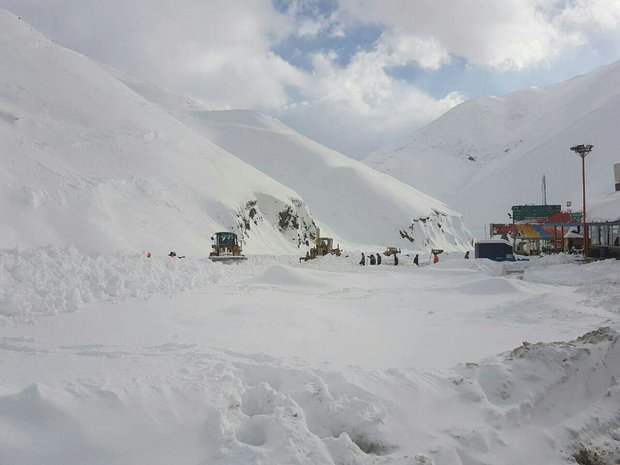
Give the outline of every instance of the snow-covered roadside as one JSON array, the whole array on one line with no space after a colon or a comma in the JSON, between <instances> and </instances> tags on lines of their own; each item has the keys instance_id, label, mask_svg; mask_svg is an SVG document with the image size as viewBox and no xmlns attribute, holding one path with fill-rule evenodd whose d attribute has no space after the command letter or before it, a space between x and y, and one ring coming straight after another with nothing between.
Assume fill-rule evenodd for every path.
<instances>
[{"instance_id":1,"label":"snow-covered roadside","mask_svg":"<svg viewBox=\"0 0 620 465\"><path fill-rule=\"evenodd\" d=\"M227 266L213 263L207 258L172 259L166 256L153 256L147 259L146 254L103 254L83 252L72 246L60 247L49 246L33 249L0 249L0 316L50 314L75 311L87 303L99 301L116 301L134 298L144 299L161 294L173 294L202 287L219 282L225 277L229 280L240 280L274 264L294 262L294 258L285 256L268 256L252 257L242 266Z\"/></svg>"},{"instance_id":2,"label":"snow-covered roadside","mask_svg":"<svg viewBox=\"0 0 620 465\"><path fill-rule=\"evenodd\" d=\"M523 277L524 281L554 285L573 286L577 288L579 293L587 296L586 302L590 305L615 313L620 314L620 268L617 261L613 260L598 261L576 265L574 260L571 260L570 256L559 256L554 263L552 257L544 262L544 266L531 267L525 270Z\"/></svg>"},{"instance_id":3,"label":"snow-covered roadside","mask_svg":"<svg viewBox=\"0 0 620 465\"><path fill-rule=\"evenodd\" d=\"M200 259L172 260L166 257L88 255L73 249L2 250L0 271L21 311L37 318L27 326L10 315L3 318L12 325L0 326L0 464L257 464L261 463L445 465L546 463L567 465L581 449L597 452L612 464L620 433L618 309L598 305L618 297L611 281L599 288L600 278L575 287L574 276L590 266L602 276L618 276L620 262L586 265L570 264L565 256L530 261L521 280L502 275L502 267L487 261L444 257L439 265L416 268L403 257L402 266L358 267L357 255L298 263L295 257L253 257L244 264L225 266ZM81 311L68 305L71 288L90 298ZM612 326L575 339L600 326Z\"/></svg>"},{"instance_id":4,"label":"snow-covered roadside","mask_svg":"<svg viewBox=\"0 0 620 465\"><path fill-rule=\"evenodd\" d=\"M0 398L0 462L7 465L50 464L248 464L271 463L322 464L435 464L439 465L544 463L569 464L575 454L599 455L604 461L590 463L617 463L620 441L620 346L617 332L602 328L572 342L523 345L503 355L440 373L410 369L371 371L353 367L345 372L325 370L300 363L293 365L262 355L247 355L216 351L203 352L191 345L163 345L140 349L60 346L44 355L35 353L36 341L15 340L14 351L27 350L26 368L32 368L34 359L44 357L54 370L70 359L79 376L66 374L64 381L42 372L43 381L15 390L3 383Z\"/></svg>"}]
</instances>

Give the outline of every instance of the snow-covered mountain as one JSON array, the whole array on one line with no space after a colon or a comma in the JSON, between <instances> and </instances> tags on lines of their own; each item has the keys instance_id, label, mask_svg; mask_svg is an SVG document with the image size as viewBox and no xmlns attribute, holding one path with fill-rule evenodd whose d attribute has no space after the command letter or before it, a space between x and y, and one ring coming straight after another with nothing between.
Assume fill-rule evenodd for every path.
<instances>
[{"instance_id":1,"label":"snow-covered mountain","mask_svg":"<svg viewBox=\"0 0 620 465\"><path fill-rule=\"evenodd\" d=\"M244 221L243 215L254 209L264 221L256 223L252 244L259 248L276 248L301 239L312 224L306 206L296 193L216 146L154 104L138 95L96 63L78 54L54 44L9 13L0 12L0 158L3 168L0 174L0 238L3 247L73 244L86 249L113 250L157 250L208 251L213 231L234 227ZM279 215L281 211L291 211L302 217L297 226L280 234Z\"/></svg>"},{"instance_id":2,"label":"snow-covered mountain","mask_svg":"<svg viewBox=\"0 0 620 465\"><path fill-rule=\"evenodd\" d=\"M366 163L450 204L462 212L471 229L481 230L484 223L495 221L509 221L507 214L513 204L541 203L541 179L546 174L548 203L564 204L570 200L574 206L581 204L581 159L568 149L575 144L594 144L594 151L586 158L587 194L592 199L608 194L613 188L613 163L619 161L620 131L617 124L620 119L620 61L548 88L532 88L501 97L484 97L465 102L414 133L412 137L394 148L384 150L367 157Z\"/></svg>"},{"instance_id":3,"label":"snow-covered mountain","mask_svg":"<svg viewBox=\"0 0 620 465\"><path fill-rule=\"evenodd\" d=\"M254 112L241 110L225 111L209 111L186 99L173 96L151 85L115 71L116 76L137 92L171 112L176 117L221 147L296 191L310 206L313 217L320 225L324 234L332 235L347 245L373 244L390 245L395 243L417 249L424 249L431 245L451 250L470 241L470 234L463 226L461 216L433 198L397 180L301 135L274 118Z\"/></svg>"},{"instance_id":4,"label":"snow-covered mountain","mask_svg":"<svg viewBox=\"0 0 620 465\"><path fill-rule=\"evenodd\" d=\"M316 224L345 244L391 244L421 248L437 246L448 249L462 249L470 239L459 215L435 199L304 138L275 120L248 112L209 112L190 100L165 93L150 84L128 77L53 43L9 13L0 11L0 157L3 167L0 178L0 247L74 244L83 249L114 250L175 250L206 253L213 231L235 229L243 234L248 252L292 252L316 232Z\"/></svg>"}]
</instances>

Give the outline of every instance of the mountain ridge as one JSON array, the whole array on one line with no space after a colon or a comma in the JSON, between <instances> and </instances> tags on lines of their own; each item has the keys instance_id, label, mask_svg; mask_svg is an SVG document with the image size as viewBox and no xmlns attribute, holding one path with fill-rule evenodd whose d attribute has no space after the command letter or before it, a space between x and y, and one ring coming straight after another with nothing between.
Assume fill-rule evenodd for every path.
<instances>
[{"instance_id":1,"label":"mountain ridge","mask_svg":"<svg viewBox=\"0 0 620 465\"><path fill-rule=\"evenodd\" d=\"M572 145L583 143L594 144L594 150L586 161L589 194L597 198L613 190L613 163L618 161L615 151L620 139L614 122L620 117L620 60L594 71L545 88L530 88L501 97L483 97L464 102L416 132L397 148L375 153L364 160L370 166L390 174L450 204L463 213L468 224L480 233L483 223L504 221L511 205L541 202L540 180L544 173L547 177L549 201L563 205L570 200L576 206L581 198L581 168L577 158L569 149ZM419 173L441 170L442 176L431 182Z\"/></svg>"}]
</instances>

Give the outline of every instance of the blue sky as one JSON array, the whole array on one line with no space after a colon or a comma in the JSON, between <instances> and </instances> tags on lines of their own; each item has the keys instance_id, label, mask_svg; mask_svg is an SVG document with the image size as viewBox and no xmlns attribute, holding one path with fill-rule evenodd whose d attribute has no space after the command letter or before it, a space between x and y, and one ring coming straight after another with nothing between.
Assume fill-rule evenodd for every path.
<instances>
[{"instance_id":1,"label":"blue sky","mask_svg":"<svg viewBox=\"0 0 620 465\"><path fill-rule=\"evenodd\" d=\"M392 145L467 98L490 94L500 95L529 87L550 85L620 59L620 0L141 0L0 0L0 6L18 15L58 43L176 93L195 98L211 109L247 108L274 115L297 130L356 159L382 147Z\"/></svg>"}]
</instances>

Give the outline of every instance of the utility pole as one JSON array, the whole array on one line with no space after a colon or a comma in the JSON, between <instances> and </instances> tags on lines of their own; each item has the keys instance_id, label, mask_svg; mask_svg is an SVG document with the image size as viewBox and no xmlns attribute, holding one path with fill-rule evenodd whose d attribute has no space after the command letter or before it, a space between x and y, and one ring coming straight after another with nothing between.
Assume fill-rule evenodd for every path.
<instances>
[{"instance_id":1,"label":"utility pole","mask_svg":"<svg viewBox=\"0 0 620 465\"><path fill-rule=\"evenodd\" d=\"M593 145L585 145L583 144L579 145L575 145L569 149L581 157L582 165L582 195L583 205L582 216L583 230L582 234L583 238L583 249L584 259L587 259L589 246L588 242L588 231L586 223L586 199L585 176L585 157L592 151Z\"/></svg>"}]
</instances>

